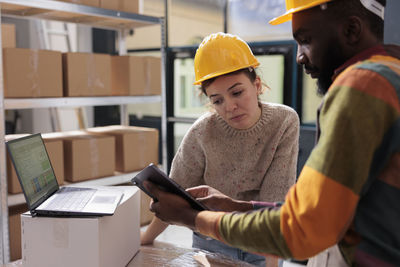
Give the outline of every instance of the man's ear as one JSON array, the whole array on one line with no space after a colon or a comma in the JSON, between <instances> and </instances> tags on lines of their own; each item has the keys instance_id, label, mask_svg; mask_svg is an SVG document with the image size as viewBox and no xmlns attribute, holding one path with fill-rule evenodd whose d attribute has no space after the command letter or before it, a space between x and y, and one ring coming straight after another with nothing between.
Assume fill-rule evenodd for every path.
<instances>
[{"instance_id":1,"label":"man's ear","mask_svg":"<svg viewBox=\"0 0 400 267\"><path fill-rule=\"evenodd\" d=\"M359 17L355 16L352 16L348 17L343 25L343 33L346 40L347 45L353 45L357 44L360 40L362 36L362 33L364 29L364 25L362 20Z\"/></svg>"}]
</instances>

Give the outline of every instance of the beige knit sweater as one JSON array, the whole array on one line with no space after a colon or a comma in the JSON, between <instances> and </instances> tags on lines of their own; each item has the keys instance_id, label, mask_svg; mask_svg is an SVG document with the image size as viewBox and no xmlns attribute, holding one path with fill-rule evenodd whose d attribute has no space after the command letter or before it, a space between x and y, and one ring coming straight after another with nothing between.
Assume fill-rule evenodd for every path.
<instances>
[{"instance_id":1,"label":"beige knit sweater","mask_svg":"<svg viewBox=\"0 0 400 267\"><path fill-rule=\"evenodd\" d=\"M192 126L185 136L173 160L170 176L172 178L185 188L206 184L219 190L223 193L233 198L242 200L271 201L283 201L288 190L295 182L298 151L299 129L299 121L297 113L291 108L280 104L263 103L261 116L258 122L250 129L240 130L231 127L216 113L208 113L199 118Z\"/></svg>"}]
</instances>

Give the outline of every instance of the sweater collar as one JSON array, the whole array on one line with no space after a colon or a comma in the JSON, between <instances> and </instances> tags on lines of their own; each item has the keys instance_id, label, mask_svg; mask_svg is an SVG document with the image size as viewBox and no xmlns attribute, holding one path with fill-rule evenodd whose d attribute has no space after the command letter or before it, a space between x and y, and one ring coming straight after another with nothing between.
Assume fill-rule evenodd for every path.
<instances>
[{"instance_id":1,"label":"sweater collar","mask_svg":"<svg viewBox=\"0 0 400 267\"><path fill-rule=\"evenodd\" d=\"M387 53L384 48L383 45L376 45L361 52L357 54L348 60L334 71L334 75L332 77L332 81L334 81L339 74L347 68L352 65L360 61L366 60L367 59L374 55L387 55Z\"/></svg>"}]
</instances>

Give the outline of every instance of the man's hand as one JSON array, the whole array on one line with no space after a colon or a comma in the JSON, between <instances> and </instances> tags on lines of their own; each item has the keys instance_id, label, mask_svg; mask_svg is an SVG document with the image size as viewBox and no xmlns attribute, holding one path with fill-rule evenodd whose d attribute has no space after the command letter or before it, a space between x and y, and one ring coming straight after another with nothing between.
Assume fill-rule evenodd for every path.
<instances>
[{"instance_id":1,"label":"man's hand","mask_svg":"<svg viewBox=\"0 0 400 267\"><path fill-rule=\"evenodd\" d=\"M145 187L157 200L157 202L152 201L150 204L150 210L155 213L156 216L163 221L172 224L180 225L188 227L194 230L195 228L195 220L197 215L199 211L193 209L187 201L177 195L166 192L160 189L154 184L147 181L143 183Z\"/></svg>"},{"instance_id":2,"label":"man's hand","mask_svg":"<svg viewBox=\"0 0 400 267\"><path fill-rule=\"evenodd\" d=\"M186 190L189 193L199 201L208 207L209 209L217 211L233 212L234 211L247 211L252 209L253 205L249 202L235 200L225 195L219 191L209 186L201 185L202 186L193 187Z\"/></svg>"}]
</instances>

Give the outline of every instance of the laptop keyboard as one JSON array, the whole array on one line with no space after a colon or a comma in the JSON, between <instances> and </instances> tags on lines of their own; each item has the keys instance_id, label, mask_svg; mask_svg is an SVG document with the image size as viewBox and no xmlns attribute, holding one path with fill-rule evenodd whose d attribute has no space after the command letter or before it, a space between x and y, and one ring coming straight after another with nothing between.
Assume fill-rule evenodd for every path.
<instances>
[{"instance_id":1,"label":"laptop keyboard","mask_svg":"<svg viewBox=\"0 0 400 267\"><path fill-rule=\"evenodd\" d=\"M59 191L56 196L46 208L50 210L71 211L80 211L84 208L91 198L97 189L87 188L62 187Z\"/></svg>"}]
</instances>

